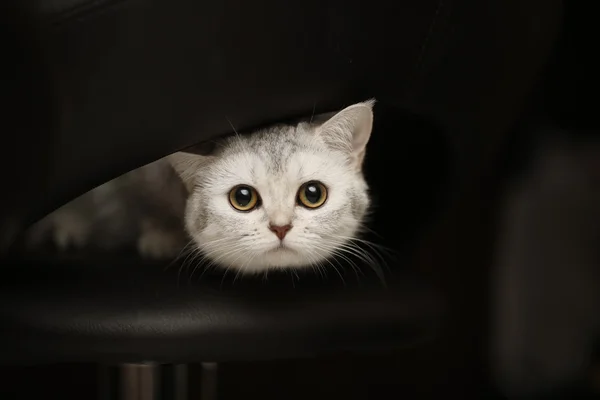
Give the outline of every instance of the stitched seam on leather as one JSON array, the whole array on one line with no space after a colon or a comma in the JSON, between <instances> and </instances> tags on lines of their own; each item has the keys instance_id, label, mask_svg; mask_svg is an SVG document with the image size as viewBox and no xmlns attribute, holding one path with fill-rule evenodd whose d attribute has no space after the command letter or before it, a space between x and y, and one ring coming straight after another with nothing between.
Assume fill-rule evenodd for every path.
<instances>
[{"instance_id":1,"label":"stitched seam on leather","mask_svg":"<svg viewBox=\"0 0 600 400\"><path fill-rule=\"evenodd\" d=\"M127 0L93 0L83 4L79 5L58 13L50 22L51 25L58 26L79 18L83 17L92 13L109 9L120 4L129 1Z\"/></svg>"}]
</instances>

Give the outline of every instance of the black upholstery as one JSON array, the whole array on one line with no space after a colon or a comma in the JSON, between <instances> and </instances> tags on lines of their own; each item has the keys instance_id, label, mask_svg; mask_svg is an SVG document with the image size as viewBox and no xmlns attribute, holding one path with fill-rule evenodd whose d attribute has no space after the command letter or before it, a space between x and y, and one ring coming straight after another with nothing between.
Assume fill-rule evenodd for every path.
<instances>
[{"instance_id":1,"label":"black upholstery","mask_svg":"<svg viewBox=\"0 0 600 400\"><path fill-rule=\"evenodd\" d=\"M502 139L522 110L544 64L560 22L560 1L380 1L304 0L298 4L268 0L262 2L174 0L32 0L6 3L3 39L15 55L5 67L8 84L5 129L13 133L0 161L5 180L14 188L2 196L3 224L15 230L77 195L114 176L176 150L230 131L232 123L238 131L311 113L329 111L375 96L386 115L369 154L370 172L381 205L376 230L403 256L401 265L393 265L387 291L367 279L361 287L340 289L334 284L313 283L292 288L286 283L234 285L225 290L194 286L176 287L174 276L123 260L72 262L5 260L0 275L0 362L59 360L92 360L129 361L149 359L181 361L312 355L323 352L404 346L430 337L439 329L442 306L437 293L405 269L426 222L433 223L437 204L450 213L468 186L485 174ZM446 135L427 135L409 123L398 122L403 110L435 122ZM395 188L384 171L393 171L405 194L399 204L391 194ZM441 196L442 184L452 184L452 195ZM394 220L381 215L401 208Z\"/></svg>"},{"instance_id":2,"label":"black upholstery","mask_svg":"<svg viewBox=\"0 0 600 400\"><path fill-rule=\"evenodd\" d=\"M89 265L83 270L79 262L56 265L43 265L43 270L21 264L4 271L1 287L0 296L2 323L1 362L17 363L71 361L105 361L109 362L140 361L140 358L164 362L217 361L248 359L303 357L336 352L382 350L402 344L406 346L432 339L441 322L440 300L425 283L408 274L404 274L389 282L387 289L377 282L357 284L356 275L345 276L345 286L336 274L325 280L302 277L298 280L289 275L267 281L242 279L235 280L204 276L184 274L178 277L177 268L167 272L148 266L133 268L125 262L109 265Z\"/></svg>"}]
</instances>

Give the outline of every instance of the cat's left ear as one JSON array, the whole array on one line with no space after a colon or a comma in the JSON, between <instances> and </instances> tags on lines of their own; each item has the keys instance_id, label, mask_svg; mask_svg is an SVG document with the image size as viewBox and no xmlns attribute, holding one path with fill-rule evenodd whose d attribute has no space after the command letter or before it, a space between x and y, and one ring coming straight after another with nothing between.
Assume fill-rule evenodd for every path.
<instances>
[{"instance_id":1,"label":"cat's left ear","mask_svg":"<svg viewBox=\"0 0 600 400\"><path fill-rule=\"evenodd\" d=\"M205 156L181 151L172 154L166 157L167 160L181 179L189 193L193 191L200 168L213 158L210 156Z\"/></svg>"},{"instance_id":2,"label":"cat's left ear","mask_svg":"<svg viewBox=\"0 0 600 400\"><path fill-rule=\"evenodd\" d=\"M367 144L371 135L373 124L373 107L376 101L372 99L367 101L355 104L348 107L339 112L317 128L317 133L325 142L330 147L334 149L343 151L349 154L352 164L359 170L362 166Z\"/></svg>"},{"instance_id":3,"label":"cat's left ear","mask_svg":"<svg viewBox=\"0 0 600 400\"><path fill-rule=\"evenodd\" d=\"M213 140L204 142L186 148L178 152L172 154L166 157L167 160L179 176L187 189L191 194L195 185L198 172L200 168L213 159L212 155L216 147L216 141Z\"/></svg>"}]
</instances>

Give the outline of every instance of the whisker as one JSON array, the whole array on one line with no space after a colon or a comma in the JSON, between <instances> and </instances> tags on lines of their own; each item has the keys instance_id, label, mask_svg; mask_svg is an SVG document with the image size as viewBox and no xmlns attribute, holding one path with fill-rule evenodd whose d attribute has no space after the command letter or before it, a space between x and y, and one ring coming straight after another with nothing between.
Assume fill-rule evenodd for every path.
<instances>
[{"instance_id":1,"label":"whisker","mask_svg":"<svg viewBox=\"0 0 600 400\"><path fill-rule=\"evenodd\" d=\"M360 248L347 243L328 240L325 240L318 245L320 248L330 252L335 257L341 258L351 266L355 272L358 271L362 272L354 262L347 256L344 253L351 255L357 258L373 270L384 287L387 286L384 273L378 265L375 259L367 252L363 252L363 249Z\"/></svg>"},{"instance_id":2,"label":"whisker","mask_svg":"<svg viewBox=\"0 0 600 400\"><path fill-rule=\"evenodd\" d=\"M250 249L245 249L247 250L242 250L238 252L240 253L237 258L230 263L230 266L233 266L237 260L241 257L244 257L253 251ZM236 268L237 272L234 278L233 283L234 285L238 277L245 267L246 263L243 263L240 267ZM248 261L249 260L245 261L248 262Z\"/></svg>"},{"instance_id":3,"label":"whisker","mask_svg":"<svg viewBox=\"0 0 600 400\"><path fill-rule=\"evenodd\" d=\"M229 266L225 267L225 271L221 280L220 287L221 290L223 288L223 284L228 272L229 272L229 267L227 267Z\"/></svg>"},{"instance_id":4,"label":"whisker","mask_svg":"<svg viewBox=\"0 0 600 400\"><path fill-rule=\"evenodd\" d=\"M340 246L340 251L344 251L357 257L373 270L376 274L380 280L383 285L386 286L385 277L383 271L377 264L375 259L368 253L360 252L355 248L345 245L347 246Z\"/></svg>"},{"instance_id":5,"label":"whisker","mask_svg":"<svg viewBox=\"0 0 600 400\"><path fill-rule=\"evenodd\" d=\"M239 132L236 129L230 119L226 116L225 117L225 118L229 124L236 136L239 138L240 136Z\"/></svg>"},{"instance_id":6,"label":"whisker","mask_svg":"<svg viewBox=\"0 0 600 400\"><path fill-rule=\"evenodd\" d=\"M325 279L325 276L323 274L322 265L322 261L319 261L316 257L309 254L306 254L306 256L309 260L309 264L312 270L319 273L322 279Z\"/></svg>"},{"instance_id":7,"label":"whisker","mask_svg":"<svg viewBox=\"0 0 600 400\"><path fill-rule=\"evenodd\" d=\"M190 240L182 247L178 253L163 269L163 271L166 271L171 267L182 257L187 254L187 253L192 242L192 240Z\"/></svg>"},{"instance_id":8,"label":"whisker","mask_svg":"<svg viewBox=\"0 0 600 400\"><path fill-rule=\"evenodd\" d=\"M210 249L204 249L203 251L206 258L210 259L209 267L212 265L217 265L220 260L234 252L241 250L246 247L244 243L237 242L233 244L228 243L224 246L219 247ZM217 258L211 256L216 253L222 253Z\"/></svg>"},{"instance_id":9,"label":"whisker","mask_svg":"<svg viewBox=\"0 0 600 400\"><path fill-rule=\"evenodd\" d=\"M258 253L253 253L250 258L245 262L247 263L242 264L241 269L242 270L244 270L246 267L248 265L253 261L257 254ZM268 270L269 269L265 270L268 271Z\"/></svg>"},{"instance_id":10,"label":"whisker","mask_svg":"<svg viewBox=\"0 0 600 400\"><path fill-rule=\"evenodd\" d=\"M237 243L237 242L233 244L227 243L223 246L216 246L216 248L206 248L202 251L203 255L203 261L208 259L208 264L204 266L203 271L198 279L199 281L209 269L213 269L217 267L220 260L227 255L232 252L240 250L244 247L243 243ZM190 277L190 280L193 276L193 273L203 264L198 264L194 269L194 271ZM212 255L217 253L221 253L221 255L216 258Z\"/></svg>"},{"instance_id":11,"label":"whisker","mask_svg":"<svg viewBox=\"0 0 600 400\"><path fill-rule=\"evenodd\" d=\"M377 257L377 260L373 260L373 262L379 261L385 269L389 272L390 270L387 261L383 255L385 250L385 246L380 246L371 242L362 239L343 236L339 235L335 235L335 237L345 241L349 245L354 246L358 251L363 252L370 255L369 250ZM368 247L368 250L360 247L355 242L359 242L357 243L363 244ZM392 258L392 255L385 253L388 257Z\"/></svg>"},{"instance_id":12,"label":"whisker","mask_svg":"<svg viewBox=\"0 0 600 400\"><path fill-rule=\"evenodd\" d=\"M324 259L334 268L332 261L337 263L339 267L343 269L343 265L335 257L342 258L352 269L355 273L358 281L360 279L359 274L360 271L353 261L346 257L345 255L341 254L335 246L321 244L321 249L331 254L334 258L330 259L329 257Z\"/></svg>"},{"instance_id":13,"label":"whisker","mask_svg":"<svg viewBox=\"0 0 600 400\"><path fill-rule=\"evenodd\" d=\"M362 231L366 231L376 236L381 239L383 239L383 236L382 236L378 233L372 229L367 226L366 224L362 223L360 223L359 226L359 230Z\"/></svg>"},{"instance_id":14,"label":"whisker","mask_svg":"<svg viewBox=\"0 0 600 400\"><path fill-rule=\"evenodd\" d=\"M332 261L327 258L325 258L325 259L337 273L345 286L346 286L346 282L343 276L340 271L335 265ZM321 244L317 244L316 246L315 244L315 248L331 253L334 248L330 247L325 247ZM341 257L345 258L349 263L353 263L351 261L344 256Z\"/></svg>"},{"instance_id":15,"label":"whisker","mask_svg":"<svg viewBox=\"0 0 600 400\"><path fill-rule=\"evenodd\" d=\"M376 251L387 252L389 256L396 253L396 251L392 249L382 245L374 243L370 241L356 237L352 237L340 235L332 235L338 238L350 241L354 241L359 242L366 245Z\"/></svg>"},{"instance_id":16,"label":"whisker","mask_svg":"<svg viewBox=\"0 0 600 400\"><path fill-rule=\"evenodd\" d=\"M181 274L184 270L188 270L191 263L200 253L198 248L192 248L192 249L188 251L188 253L186 257L181 264L179 270L178 268L177 281L179 285Z\"/></svg>"}]
</instances>

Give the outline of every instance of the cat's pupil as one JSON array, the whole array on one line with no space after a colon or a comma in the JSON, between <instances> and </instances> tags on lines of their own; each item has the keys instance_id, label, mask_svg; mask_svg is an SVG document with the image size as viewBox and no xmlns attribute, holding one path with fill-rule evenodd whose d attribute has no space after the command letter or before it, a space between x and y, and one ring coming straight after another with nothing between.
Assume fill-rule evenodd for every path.
<instances>
[{"instance_id":1,"label":"cat's pupil","mask_svg":"<svg viewBox=\"0 0 600 400\"><path fill-rule=\"evenodd\" d=\"M305 189L305 196L308 201L312 203L317 203L320 199L322 194L319 186L312 184L311 185L307 185Z\"/></svg>"},{"instance_id":2,"label":"cat's pupil","mask_svg":"<svg viewBox=\"0 0 600 400\"><path fill-rule=\"evenodd\" d=\"M246 187L241 187L236 190L235 197L237 204L243 207L247 206L252 200L252 193L250 189Z\"/></svg>"}]
</instances>

